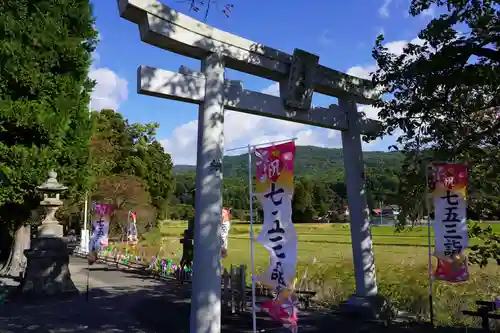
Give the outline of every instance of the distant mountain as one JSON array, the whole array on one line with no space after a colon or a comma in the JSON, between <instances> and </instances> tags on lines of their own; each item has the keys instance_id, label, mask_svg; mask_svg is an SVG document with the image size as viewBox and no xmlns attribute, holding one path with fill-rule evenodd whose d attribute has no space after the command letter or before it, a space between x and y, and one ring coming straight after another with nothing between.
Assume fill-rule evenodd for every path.
<instances>
[{"instance_id":1,"label":"distant mountain","mask_svg":"<svg viewBox=\"0 0 500 333\"><path fill-rule=\"evenodd\" d=\"M195 172L196 170L196 166L194 165L174 165L173 169L174 173L192 172Z\"/></svg>"},{"instance_id":2,"label":"distant mountain","mask_svg":"<svg viewBox=\"0 0 500 333\"><path fill-rule=\"evenodd\" d=\"M343 153L343 149L322 148L313 146L297 146L295 161L295 174L299 176L306 174L312 174L316 173L323 174L332 169L337 169L344 168ZM370 168L399 169L403 158L402 154L395 152L364 152L365 167ZM224 177L243 176L248 172L248 159L247 154L233 156L225 156L223 161ZM195 172L197 166L189 165L175 165L173 169L174 173Z\"/></svg>"}]
</instances>

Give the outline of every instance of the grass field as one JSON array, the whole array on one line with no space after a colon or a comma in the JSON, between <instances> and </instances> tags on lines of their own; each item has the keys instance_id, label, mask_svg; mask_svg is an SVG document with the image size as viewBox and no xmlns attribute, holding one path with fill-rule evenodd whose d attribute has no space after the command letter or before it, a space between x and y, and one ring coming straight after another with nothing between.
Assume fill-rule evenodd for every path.
<instances>
[{"instance_id":1,"label":"grass field","mask_svg":"<svg viewBox=\"0 0 500 333\"><path fill-rule=\"evenodd\" d=\"M427 227L421 227L395 234L393 227L379 227L372 228L377 276L379 291L397 304L401 308L428 317L428 270ZM308 269L308 277L304 283L308 283L310 289L317 291L318 302L336 303L347 298L354 290L352 255L349 226L336 224L295 224L299 238L297 275L299 279L304 275L304 271ZM476 300L492 300L500 294L500 267L493 263L482 269L474 266L470 267L471 278L469 282L453 285L438 281L434 285L435 311L437 321L443 324L471 324L471 320L461 315L461 310L471 307ZM164 258L180 258L180 237L186 227L186 222L164 222L159 231L146 234L143 246L147 251L147 255L155 255L161 249L160 255ZM250 266L250 256L249 225L233 223L230 231L228 256L224 261L224 265L243 264ZM269 256L265 249L256 243L255 250L256 271L260 271L267 266ZM493 229L500 233L500 224L494 224ZM256 235L260 230L260 226L256 226Z\"/></svg>"}]
</instances>

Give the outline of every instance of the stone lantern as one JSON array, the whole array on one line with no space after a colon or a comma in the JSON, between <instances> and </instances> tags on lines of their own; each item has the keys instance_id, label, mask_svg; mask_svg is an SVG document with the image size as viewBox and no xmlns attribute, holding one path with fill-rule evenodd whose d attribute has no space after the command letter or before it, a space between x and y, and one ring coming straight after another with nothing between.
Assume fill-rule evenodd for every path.
<instances>
[{"instance_id":1,"label":"stone lantern","mask_svg":"<svg viewBox=\"0 0 500 333\"><path fill-rule=\"evenodd\" d=\"M183 237L180 241L181 244L183 244L183 251L181 260L180 265L181 268L185 266L191 268L193 263L194 255L194 224L195 216L188 220L188 228L183 232ZM196 192L194 189L192 192L192 201L195 202L195 198Z\"/></svg>"},{"instance_id":2,"label":"stone lantern","mask_svg":"<svg viewBox=\"0 0 500 333\"><path fill-rule=\"evenodd\" d=\"M69 254L66 241L63 238L63 227L56 219L55 214L63 203L60 199L60 193L68 188L57 182L57 173L52 171L48 173L49 177L47 181L37 188L43 195L43 200L39 203L44 209L45 213L45 217L38 228L37 237L32 240L30 249L24 252L27 259L27 265L24 280L20 287L23 294L28 294L31 296L49 296L58 294L78 292L71 278L69 267Z\"/></svg>"}]
</instances>

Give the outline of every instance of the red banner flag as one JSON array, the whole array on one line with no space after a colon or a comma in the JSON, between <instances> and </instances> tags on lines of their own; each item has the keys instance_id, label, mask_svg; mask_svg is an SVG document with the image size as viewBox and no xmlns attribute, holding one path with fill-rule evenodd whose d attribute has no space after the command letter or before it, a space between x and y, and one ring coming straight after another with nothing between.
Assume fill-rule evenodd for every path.
<instances>
[{"instance_id":1,"label":"red banner flag","mask_svg":"<svg viewBox=\"0 0 500 333\"><path fill-rule=\"evenodd\" d=\"M434 279L446 281L451 283L455 283L467 281L469 277L467 259L464 255L457 255L453 257L437 257L437 267L434 275Z\"/></svg>"}]
</instances>

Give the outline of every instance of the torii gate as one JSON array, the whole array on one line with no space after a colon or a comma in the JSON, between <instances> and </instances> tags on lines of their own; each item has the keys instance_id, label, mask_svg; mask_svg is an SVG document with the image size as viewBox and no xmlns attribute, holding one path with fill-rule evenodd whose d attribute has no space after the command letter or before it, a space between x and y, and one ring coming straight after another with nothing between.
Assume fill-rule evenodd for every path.
<instances>
[{"instance_id":1,"label":"torii gate","mask_svg":"<svg viewBox=\"0 0 500 333\"><path fill-rule=\"evenodd\" d=\"M364 169L361 139L361 134L377 131L379 123L373 120L364 118L357 111L357 103L370 104L378 97L370 82L318 65L319 57L298 49L291 55L217 29L176 11L155 0L118 0L118 6L122 17L139 25L141 41L186 56L201 60L201 73L181 67L178 73L144 66L138 68L138 93L158 97L199 104L197 165L196 172L196 209L194 242L195 252L193 272L190 332L220 333L220 244L219 240L222 205L222 165L224 137L223 132L224 109L232 110L342 131L342 140L346 173L348 201L351 220L351 233L356 286L356 300L377 294L374 263L364 184ZM224 67L230 68L279 82L280 86L280 98L244 89L241 82L224 80ZM310 108L313 91L337 97L339 105L331 105L327 108Z\"/></svg>"}]
</instances>

